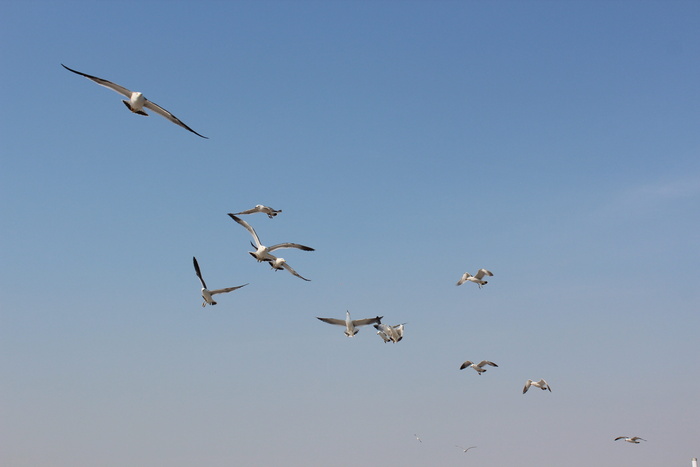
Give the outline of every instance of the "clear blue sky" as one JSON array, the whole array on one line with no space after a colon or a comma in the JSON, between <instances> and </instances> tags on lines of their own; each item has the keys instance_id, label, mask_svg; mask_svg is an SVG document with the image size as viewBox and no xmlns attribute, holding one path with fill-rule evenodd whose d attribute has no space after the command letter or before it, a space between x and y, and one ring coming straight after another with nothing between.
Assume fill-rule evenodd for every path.
<instances>
[{"instance_id":1,"label":"clear blue sky","mask_svg":"<svg viewBox=\"0 0 700 467\"><path fill-rule=\"evenodd\" d=\"M0 114L0 320L0 464L7 467L240 466L501 466L634 467L685 466L700 453L699 250L700 208L700 2L588 1L321 2L8 2L0 3L3 104ZM250 235L226 215L261 203L284 211L276 218L248 216L264 243L297 242L315 247L316 252L285 251L283 257L311 283L257 263L248 255ZM210 140L204 140L160 117L131 115L115 93L63 69L60 63L140 91ZM347 309L355 319L383 315L387 324L407 323L404 340L385 345L370 326L349 340L340 328L317 321L316 316L343 318ZM220 298L218 306L202 308L191 256L196 256L211 288L251 284ZM495 273L486 287L454 286L462 273L484 267ZM466 359L499 363L483 375L457 369ZM526 379L547 379L554 391L521 393ZM620 434L648 439L638 446L612 440ZM465 454L454 445L479 446Z\"/></svg>"}]
</instances>

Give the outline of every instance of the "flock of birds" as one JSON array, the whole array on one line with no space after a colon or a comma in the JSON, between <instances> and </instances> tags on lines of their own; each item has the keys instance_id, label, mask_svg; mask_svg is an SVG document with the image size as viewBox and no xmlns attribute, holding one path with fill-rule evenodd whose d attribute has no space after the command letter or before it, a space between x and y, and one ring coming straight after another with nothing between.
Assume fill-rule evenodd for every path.
<instances>
[{"instance_id":1,"label":"flock of birds","mask_svg":"<svg viewBox=\"0 0 700 467\"><path fill-rule=\"evenodd\" d=\"M295 243L281 243L270 246L263 245L253 227L238 216L262 213L272 219L282 212L263 205L258 205L245 211L228 214L234 221L246 229L252 237L251 246L256 250L248 252L258 262L268 263L274 271L284 270L305 281L311 281L295 271L284 258L273 255L273 251L292 248L304 251L315 251L310 247ZM141 92L135 92L113 82L72 69L62 64L65 69L89 79L96 83L119 93L129 99L122 101L131 112L144 116L149 116L143 109L148 109L202 138L209 139L188 126L168 111L144 97ZM351 319L350 312L346 311L346 319L317 317L320 321L345 328L344 332L347 337L353 337L360 331L356 328L372 324L384 343L397 343L403 339L405 323L392 326L382 323L383 316L355 320ZM202 307L218 304L213 297L217 295L232 292L249 284L209 290L203 278L197 259L193 256L193 263L196 274L201 284ZM489 282L483 278L493 276L493 272L482 268L472 275L466 271L455 285L459 286L467 282L474 282L480 289ZM480 377L486 370L485 366L499 367L496 363L486 360L476 363L468 360L461 364L460 369L473 368ZM536 381L528 379L523 388L523 394L527 393L530 387L534 387L551 392L551 386L543 379ZM615 441L622 440L634 444L647 440L637 436L631 437L621 436L614 439ZM456 445L466 453L477 446L465 447ZM417 441L422 442L419 436L414 434Z\"/></svg>"}]
</instances>

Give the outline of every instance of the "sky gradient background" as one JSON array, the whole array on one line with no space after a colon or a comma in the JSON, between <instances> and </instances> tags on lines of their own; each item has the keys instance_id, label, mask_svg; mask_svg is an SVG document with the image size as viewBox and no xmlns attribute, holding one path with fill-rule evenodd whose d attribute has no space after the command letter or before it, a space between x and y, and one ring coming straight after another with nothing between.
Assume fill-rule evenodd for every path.
<instances>
[{"instance_id":1,"label":"sky gradient background","mask_svg":"<svg viewBox=\"0 0 700 467\"><path fill-rule=\"evenodd\" d=\"M700 217L700 2L480 2L0 2L3 108L0 114L0 242L0 398L0 465L12 467L435 465L611 467L685 466L700 454L699 243ZM274 220L260 214L246 217L266 245L290 241L312 246L316 252L285 250L283 255L310 283L255 262L248 254L250 235L226 215L261 203L284 211ZM140 91L210 140L202 139L156 115L146 118L128 113L117 94L63 69L62 64ZM404 340L385 345L370 326L349 340L340 328L317 321L316 316L343 318L347 309L355 319L383 315L387 324L407 323ZM191 256L196 256L210 288L249 284L203 309ZM454 285L463 272L485 267L496 274L485 288ZM483 375L457 369L466 359L499 363ZM547 379L554 391L521 393L526 379ZM620 435L645 437L640 445L612 441ZM454 445L479 446L465 454Z\"/></svg>"}]
</instances>

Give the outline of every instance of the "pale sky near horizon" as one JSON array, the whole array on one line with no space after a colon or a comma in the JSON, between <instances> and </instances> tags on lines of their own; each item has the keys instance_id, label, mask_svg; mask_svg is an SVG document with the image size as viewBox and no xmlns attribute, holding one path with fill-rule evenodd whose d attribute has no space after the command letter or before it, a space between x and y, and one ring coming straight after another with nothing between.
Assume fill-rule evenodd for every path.
<instances>
[{"instance_id":1,"label":"pale sky near horizon","mask_svg":"<svg viewBox=\"0 0 700 467\"><path fill-rule=\"evenodd\" d=\"M699 249L700 211L700 2L694 1L478 1L0 2L0 49L4 63L0 150L0 371L0 465L9 467L238 466L477 466L657 467L685 466L700 455ZM250 235L226 215L259 204L284 210L278 217L246 216L265 244L296 242L315 247L314 253L286 249L282 255L310 283L255 262L248 254ZM210 140L204 140L157 115L131 115L118 94L61 68L61 64L141 92ZM404 340L385 345L372 327L362 327L353 339L315 317L344 318L346 309L357 319L381 315L386 324L407 323ZM251 284L218 298L218 306L203 308L191 257L196 256L210 288ZM455 284L463 272L494 271L485 288ZM466 359L498 363L482 375L458 367ZM550 382L553 391L521 391L527 378ZM646 438L639 446L612 440L622 435ZM479 447L463 453L456 445Z\"/></svg>"}]
</instances>

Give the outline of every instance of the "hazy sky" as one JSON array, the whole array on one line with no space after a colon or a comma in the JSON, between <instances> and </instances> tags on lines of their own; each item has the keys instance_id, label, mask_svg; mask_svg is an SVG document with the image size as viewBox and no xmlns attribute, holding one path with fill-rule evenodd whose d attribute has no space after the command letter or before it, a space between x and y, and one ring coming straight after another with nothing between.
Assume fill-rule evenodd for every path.
<instances>
[{"instance_id":1,"label":"hazy sky","mask_svg":"<svg viewBox=\"0 0 700 467\"><path fill-rule=\"evenodd\" d=\"M448 466L686 467L700 452L700 273L700 1L458 1L0 2L3 104L0 113L0 371L0 463L3 467ZM246 217L265 243L296 242L315 247L315 252L285 250L282 256L310 283L260 264L248 255L250 235L226 215L261 203L284 211L273 220L261 214ZM160 117L131 115L116 93L63 69L60 63L140 91L210 140L202 139ZM316 316L343 318L347 309L357 319L382 315L386 324L407 323L404 340L385 345L370 326L351 339ZM196 256L210 288L251 284L219 298L217 306L203 308L191 256ZM462 273L493 270L488 286L455 285ZM458 367L466 360L497 362L484 375ZM549 381L553 391L521 390L526 379ZM612 441L623 434L649 440L638 445ZM465 454L454 445L479 446Z\"/></svg>"}]
</instances>

